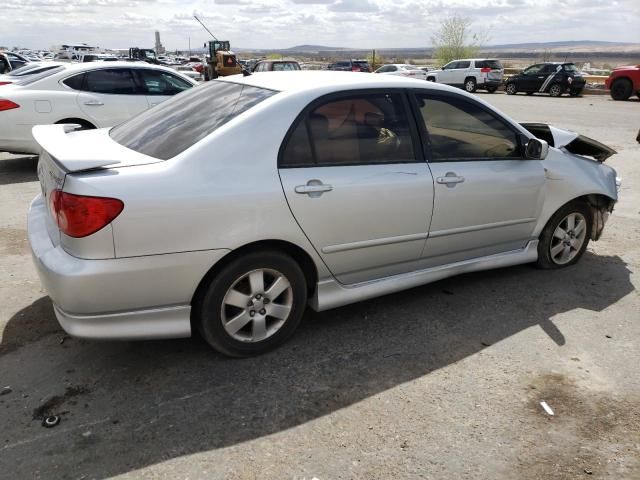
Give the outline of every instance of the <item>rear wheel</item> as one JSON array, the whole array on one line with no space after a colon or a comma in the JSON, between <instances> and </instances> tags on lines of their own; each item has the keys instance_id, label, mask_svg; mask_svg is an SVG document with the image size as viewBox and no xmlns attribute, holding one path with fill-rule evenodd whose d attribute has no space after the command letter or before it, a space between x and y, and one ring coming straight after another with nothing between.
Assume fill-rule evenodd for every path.
<instances>
[{"instance_id":1,"label":"rear wheel","mask_svg":"<svg viewBox=\"0 0 640 480\"><path fill-rule=\"evenodd\" d=\"M223 268L207 285L199 299L194 302L194 318L203 337L213 348L226 355L236 357L245 357L264 353L284 343L294 332L301 322L307 299L307 289L304 275L298 264L288 255L275 251L263 251L245 255L234 260Z\"/></svg>"},{"instance_id":2,"label":"rear wheel","mask_svg":"<svg viewBox=\"0 0 640 480\"><path fill-rule=\"evenodd\" d=\"M86 130L95 129L96 127L92 124L89 122L85 120L74 118L70 118L68 119L64 119L57 122L55 123L58 124L76 124L80 125L79 131L80 130Z\"/></svg>"},{"instance_id":3,"label":"rear wheel","mask_svg":"<svg viewBox=\"0 0 640 480\"><path fill-rule=\"evenodd\" d=\"M586 249L591 236L592 226L591 215L586 205L580 202L572 202L559 209L551 218L541 233L538 246L538 257L537 264L540 268L549 269L562 268L576 263L581 257Z\"/></svg>"},{"instance_id":4,"label":"rear wheel","mask_svg":"<svg viewBox=\"0 0 640 480\"><path fill-rule=\"evenodd\" d=\"M556 83L551 85L549 89L549 93L551 97L560 97L562 94L562 88L560 84Z\"/></svg>"},{"instance_id":5,"label":"rear wheel","mask_svg":"<svg viewBox=\"0 0 640 480\"><path fill-rule=\"evenodd\" d=\"M474 93L475 92L477 87L476 80L473 78L467 78L465 81L464 87L466 91L470 93Z\"/></svg>"},{"instance_id":6,"label":"rear wheel","mask_svg":"<svg viewBox=\"0 0 640 480\"><path fill-rule=\"evenodd\" d=\"M515 83L508 83L506 86L505 90L508 95L513 95L517 93L517 89Z\"/></svg>"},{"instance_id":7,"label":"rear wheel","mask_svg":"<svg viewBox=\"0 0 640 480\"><path fill-rule=\"evenodd\" d=\"M629 99L632 93L632 84L627 78L621 78L614 81L611 87L610 93L611 97L615 100L625 100Z\"/></svg>"}]
</instances>

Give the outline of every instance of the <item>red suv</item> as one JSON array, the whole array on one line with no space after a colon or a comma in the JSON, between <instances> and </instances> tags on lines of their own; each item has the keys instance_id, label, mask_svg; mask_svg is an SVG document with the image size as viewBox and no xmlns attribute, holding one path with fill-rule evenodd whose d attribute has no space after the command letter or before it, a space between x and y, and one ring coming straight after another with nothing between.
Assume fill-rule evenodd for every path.
<instances>
[{"instance_id":1,"label":"red suv","mask_svg":"<svg viewBox=\"0 0 640 480\"><path fill-rule=\"evenodd\" d=\"M640 98L640 65L634 66L625 66L619 67L613 70L608 78L605 82L606 87L610 90L611 97L615 100L627 100L634 94Z\"/></svg>"}]
</instances>

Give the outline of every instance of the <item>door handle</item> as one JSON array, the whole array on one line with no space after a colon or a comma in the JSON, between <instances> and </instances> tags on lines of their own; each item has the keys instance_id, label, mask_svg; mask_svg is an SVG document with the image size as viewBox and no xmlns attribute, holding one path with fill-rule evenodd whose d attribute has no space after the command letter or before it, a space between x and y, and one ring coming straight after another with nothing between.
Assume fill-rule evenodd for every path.
<instances>
[{"instance_id":1,"label":"door handle","mask_svg":"<svg viewBox=\"0 0 640 480\"><path fill-rule=\"evenodd\" d=\"M311 197L317 197L321 196L324 192L328 192L333 190L333 186L328 184L324 184L319 180L309 180L306 185L300 185L295 187L294 191L299 194L307 194Z\"/></svg>"},{"instance_id":2,"label":"door handle","mask_svg":"<svg viewBox=\"0 0 640 480\"><path fill-rule=\"evenodd\" d=\"M84 102L84 105L91 106L102 106L105 104L102 102L97 100L94 100L90 101Z\"/></svg>"},{"instance_id":3,"label":"door handle","mask_svg":"<svg viewBox=\"0 0 640 480\"><path fill-rule=\"evenodd\" d=\"M447 172L444 177L437 177L436 180L437 183L446 185L450 188L455 187L456 184L464 182L465 178L462 176L457 176L455 172Z\"/></svg>"}]
</instances>

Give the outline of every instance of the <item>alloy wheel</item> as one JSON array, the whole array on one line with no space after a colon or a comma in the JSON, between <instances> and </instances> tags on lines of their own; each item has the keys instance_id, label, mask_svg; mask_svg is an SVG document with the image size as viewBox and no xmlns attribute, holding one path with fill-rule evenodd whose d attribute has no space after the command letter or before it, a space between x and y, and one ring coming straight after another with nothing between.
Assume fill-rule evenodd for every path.
<instances>
[{"instance_id":1,"label":"alloy wheel","mask_svg":"<svg viewBox=\"0 0 640 480\"><path fill-rule=\"evenodd\" d=\"M230 287L223 298L221 310L221 318L225 331L236 340L250 343L259 342L272 336L283 326L289 317L293 304L293 291L289 280L281 273L276 270L264 268L251 271L240 276Z\"/></svg>"},{"instance_id":2,"label":"alloy wheel","mask_svg":"<svg viewBox=\"0 0 640 480\"><path fill-rule=\"evenodd\" d=\"M559 97L562 93L562 91L560 85L556 84L552 85L549 91L550 95L553 97Z\"/></svg>"},{"instance_id":3,"label":"alloy wheel","mask_svg":"<svg viewBox=\"0 0 640 480\"><path fill-rule=\"evenodd\" d=\"M550 245L550 256L553 262L559 265L563 265L572 261L580 251L586 239L587 228L587 220L581 213L573 212L568 215L561 220L555 230Z\"/></svg>"}]
</instances>

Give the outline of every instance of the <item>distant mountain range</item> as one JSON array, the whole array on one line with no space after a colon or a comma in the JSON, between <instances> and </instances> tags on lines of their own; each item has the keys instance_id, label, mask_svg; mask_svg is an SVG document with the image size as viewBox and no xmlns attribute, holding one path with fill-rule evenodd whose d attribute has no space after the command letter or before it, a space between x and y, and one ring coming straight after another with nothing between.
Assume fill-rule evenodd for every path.
<instances>
[{"instance_id":1,"label":"distant mountain range","mask_svg":"<svg viewBox=\"0 0 640 480\"><path fill-rule=\"evenodd\" d=\"M548 50L556 52L614 52L627 53L640 52L640 44L616 42L585 40L575 41L535 42L523 43L489 45L482 48L483 52L516 52ZM280 49L261 49L233 48L239 52L255 52L289 54L312 54L358 52L368 52L373 49L306 44ZM405 48L379 48L375 51L390 53L397 52L410 52L430 53L434 48L425 46L420 48L413 47Z\"/></svg>"}]
</instances>

